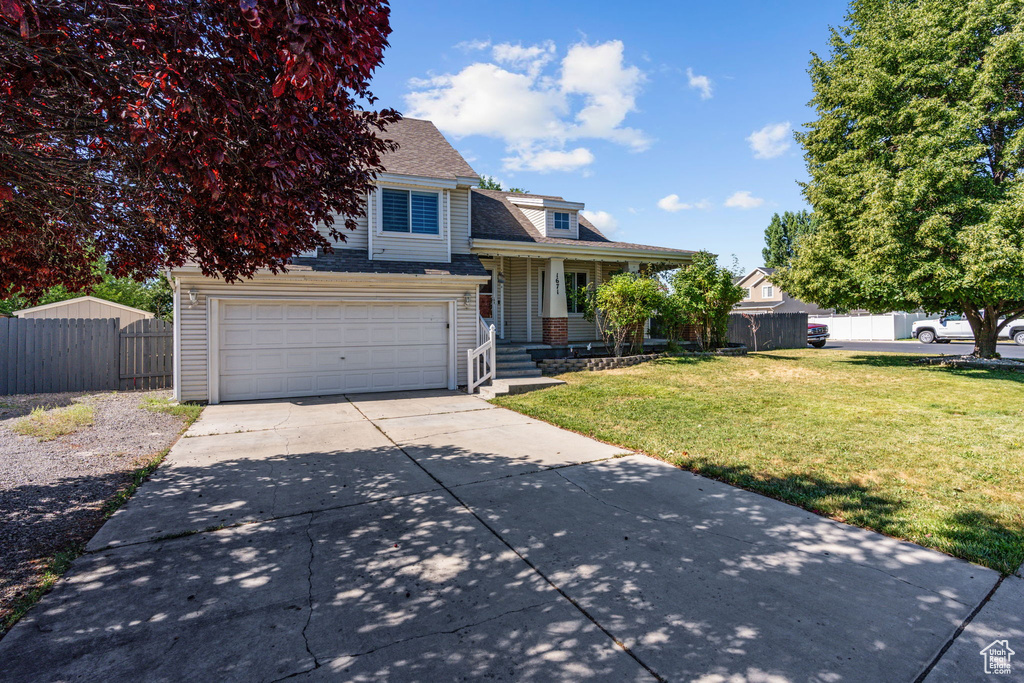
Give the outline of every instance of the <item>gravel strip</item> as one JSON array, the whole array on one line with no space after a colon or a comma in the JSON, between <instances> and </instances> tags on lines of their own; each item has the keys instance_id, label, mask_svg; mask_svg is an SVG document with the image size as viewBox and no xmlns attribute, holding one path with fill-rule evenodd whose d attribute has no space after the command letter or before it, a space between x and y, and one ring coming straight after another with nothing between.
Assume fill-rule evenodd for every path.
<instances>
[{"instance_id":1,"label":"gravel strip","mask_svg":"<svg viewBox=\"0 0 1024 683\"><path fill-rule=\"evenodd\" d=\"M148 397L170 397L169 391L115 393L58 393L0 397L0 623L8 615L15 601L39 583L48 558L75 543L85 543L102 524L102 506L130 480L130 472L172 444L182 429L184 418L143 409L139 406ZM11 432L10 425L37 406L49 408L82 401L92 404L95 410L94 425L46 443Z\"/></svg>"}]
</instances>

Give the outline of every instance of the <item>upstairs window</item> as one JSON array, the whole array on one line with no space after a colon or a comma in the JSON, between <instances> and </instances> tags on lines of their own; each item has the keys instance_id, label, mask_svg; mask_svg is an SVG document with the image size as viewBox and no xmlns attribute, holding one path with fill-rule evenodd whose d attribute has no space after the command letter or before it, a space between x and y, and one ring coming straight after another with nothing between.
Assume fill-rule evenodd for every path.
<instances>
[{"instance_id":1,"label":"upstairs window","mask_svg":"<svg viewBox=\"0 0 1024 683\"><path fill-rule=\"evenodd\" d=\"M744 288L745 295L744 296L744 300L747 300L751 298L751 289L749 288Z\"/></svg>"},{"instance_id":2,"label":"upstairs window","mask_svg":"<svg viewBox=\"0 0 1024 683\"><path fill-rule=\"evenodd\" d=\"M554 212L553 215L554 222L553 223L554 229L559 230L570 230L570 217L569 213L561 212Z\"/></svg>"},{"instance_id":3,"label":"upstairs window","mask_svg":"<svg viewBox=\"0 0 1024 683\"><path fill-rule=\"evenodd\" d=\"M767 299L772 298L774 294L774 290L773 286L762 286L762 297Z\"/></svg>"},{"instance_id":4,"label":"upstairs window","mask_svg":"<svg viewBox=\"0 0 1024 683\"><path fill-rule=\"evenodd\" d=\"M381 222L383 231L390 232L429 235L439 235L439 193L392 189L386 188L381 190Z\"/></svg>"}]
</instances>

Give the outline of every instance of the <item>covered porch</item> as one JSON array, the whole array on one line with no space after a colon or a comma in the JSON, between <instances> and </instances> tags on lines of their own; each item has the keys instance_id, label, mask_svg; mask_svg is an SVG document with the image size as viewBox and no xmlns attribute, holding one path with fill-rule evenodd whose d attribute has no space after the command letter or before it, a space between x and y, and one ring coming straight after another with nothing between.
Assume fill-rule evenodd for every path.
<instances>
[{"instance_id":1,"label":"covered porch","mask_svg":"<svg viewBox=\"0 0 1024 683\"><path fill-rule=\"evenodd\" d=\"M582 302L569 295L573 292L592 285L598 286L616 274L623 272L638 272L645 261L637 260L568 258L555 256L514 256L496 254L481 257L481 262L492 278L478 290L478 312L485 325L494 324L498 343L536 349L547 347L554 348L591 344L596 348L604 343L597 323L585 318Z\"/></svg>"}]
</instances>

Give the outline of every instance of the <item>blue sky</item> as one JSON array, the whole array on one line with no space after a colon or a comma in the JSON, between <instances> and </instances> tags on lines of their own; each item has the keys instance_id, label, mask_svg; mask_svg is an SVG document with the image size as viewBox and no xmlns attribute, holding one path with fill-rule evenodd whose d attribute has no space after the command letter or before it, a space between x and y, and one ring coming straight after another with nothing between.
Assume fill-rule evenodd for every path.
<instances>
[{"instance_id":1,"label":"blue sky","mask_svg":"<svg viewBox=\"0 0 1024 683\"><path fill-rule=\"evenodd\" d=\"M804 163L791 132L812 118L807 65L812 51L827 55L828 27L841 24L847 3L830 0L797 3L733 2L508 2L392 0L392 42L372 86L382 106L393 106L405 114L432 119L479 173L498 177L504 184L584 202L591 218L616 240L713 251L729 266L734 253L745 270L761 264L762 233L773 212L805 208L797 181L805 178Z\"/></svg>"}]
</instances>

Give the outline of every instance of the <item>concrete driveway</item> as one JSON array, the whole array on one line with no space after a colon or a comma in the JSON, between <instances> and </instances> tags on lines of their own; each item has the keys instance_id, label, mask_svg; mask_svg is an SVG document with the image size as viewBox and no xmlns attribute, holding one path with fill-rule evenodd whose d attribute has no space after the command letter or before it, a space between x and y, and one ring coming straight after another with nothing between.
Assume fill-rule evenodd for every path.
<instances>
[{"instance_id":1,"label":"concrete driveway","mask_svg":"<svg viewBox=\"0 0 1024 683\"><path fill-rule=\"evenodd\" d=\"M474 679L583 681L913 681L925 672L949 680L983 680L980 658L970 660L970 642L954 636L983 603L974 625L1007 620L1018 594L995 591L998 574L923 548L818 517L793 507L673 468L459 394L418 392L210 406L135 497L104 526L65 578L0 644L0 681L34 680L435 681Z\"/></svg>"}]
</instances>

